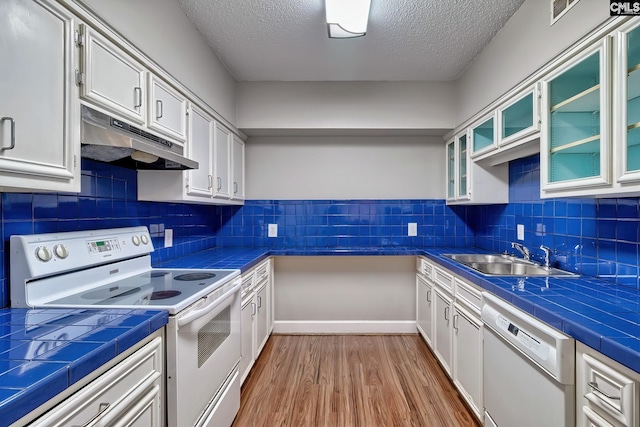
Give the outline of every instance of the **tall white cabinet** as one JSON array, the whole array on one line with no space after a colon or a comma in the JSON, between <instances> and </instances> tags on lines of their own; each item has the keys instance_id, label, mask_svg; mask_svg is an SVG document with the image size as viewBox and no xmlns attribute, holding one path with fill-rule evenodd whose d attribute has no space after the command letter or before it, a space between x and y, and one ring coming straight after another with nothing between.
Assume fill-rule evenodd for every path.
<instances>
[{"instance_id":1,"label":"tall white cabinet","mask_svg":"<svg viewBox=\"0 0 640 427\"><path fill-rule=\"evenodd\" d=\"M0 59L0 138L0 191L14 191L35 190L80 192L80 135L78 94L74 71L77 58L74 42L75 17L52 0L3 0L0 4Z\"/></svg>"}]
</instances>

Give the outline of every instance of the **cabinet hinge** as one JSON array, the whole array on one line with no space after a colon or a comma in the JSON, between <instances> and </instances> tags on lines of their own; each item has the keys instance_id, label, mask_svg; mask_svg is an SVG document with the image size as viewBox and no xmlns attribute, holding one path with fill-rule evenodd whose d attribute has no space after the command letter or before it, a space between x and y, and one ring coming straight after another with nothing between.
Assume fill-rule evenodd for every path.
<instances>
[{"instance_id":1,"label":"cabinet hinge","mask_svg":"<svg viewBox=\"0 0 640 427\"><path fill-rule=\"evenodd\" d=\"M74 169L78 168L77 167L77 157L78 156L74 155L74 160L73 165L74 163Z\"/></svg>"},{"instance_id":2,"label":"cabinet hinge","mask_svg":"<svg viewBox=\"0 0 640 427\"><path fill-rule=\"evenodd\" d=\"M85 36L84 34L77 30L76 30L74 34L74 40L77 47L81 47L84 46L85 42Z\"/></svg>"},{"instance_id":3,"label":"cabinet hinge","mask_svg":"<svg viewBox=\"0 0 640 427\"><path fill-rule=\"evenodd\" d=\"M80 86L80 85L84 84L84 73L80 72L80 70L76 69L75 72L76 85Z\"/></svg>"}]
</instances>

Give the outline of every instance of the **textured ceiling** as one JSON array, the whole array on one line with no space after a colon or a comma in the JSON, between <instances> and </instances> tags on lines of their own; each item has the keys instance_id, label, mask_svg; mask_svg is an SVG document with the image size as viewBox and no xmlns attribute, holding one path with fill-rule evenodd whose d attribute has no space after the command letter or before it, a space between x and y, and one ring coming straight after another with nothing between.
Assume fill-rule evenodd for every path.
<instances>
[{"instance_id":1,"label":"textured ceiling","mask_svg":"<svg viewBox=\"0 0 640 427\"><path fill-rule=\"evenodd\" d=\"M390 81L417 80L444 81L457 79L474 58L521 5L525 0L372 0L367 33L365 37L341 40L328 38L323 0L176 0L235 78L240 81Z\"/></svg>"}]
</instances>

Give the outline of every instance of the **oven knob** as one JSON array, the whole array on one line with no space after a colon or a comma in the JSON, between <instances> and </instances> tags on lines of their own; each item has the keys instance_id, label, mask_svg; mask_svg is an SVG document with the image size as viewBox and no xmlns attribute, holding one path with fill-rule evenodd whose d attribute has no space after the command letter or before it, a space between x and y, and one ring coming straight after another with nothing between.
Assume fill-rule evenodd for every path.
<instances>
[{"instance_id":1,"label":"oven knob","mask_svg":"<svg viewBox=\"0 0 640 427\"><path fill-rule=\"evenodd\" d=\"M37 259L43 262L47 262L51 260L52 256L51 252L48 248L44 246L39 246L41 247L36 248L35 254Z\"/></svg>"},{"instance_id":2,"label":"oven knob","mask_svg":"<svg viewBox=\"0 0 640 427\"><path fill-rule=\"evenodd\" d=\"M64 259L68 257L69 253L67 248L62 244L57 244L59 245L54 246L54 252L57 257L61 259Z\"/></svg>"},{"instance_id":3,"label":"oven knob","mask_svg":"<svg viewBox=\"0 0 640 427\"><path fill-rule=\"evenodd\" d=\"M138 236L134 235L132 238L132 241L135 246L139 246L140 244L140 240Z\"/></svg>"},{"instance_id":4,"label":"oven knob","mask_svg":"<svg viewBox=\"0 0 640 427\"><path fill-rule=\"evenodd\" d=\"M144 234L140 236L141 240L141 242L145 245L149 243L149 240L146 234Z\"/></svg>"}]
</instances>

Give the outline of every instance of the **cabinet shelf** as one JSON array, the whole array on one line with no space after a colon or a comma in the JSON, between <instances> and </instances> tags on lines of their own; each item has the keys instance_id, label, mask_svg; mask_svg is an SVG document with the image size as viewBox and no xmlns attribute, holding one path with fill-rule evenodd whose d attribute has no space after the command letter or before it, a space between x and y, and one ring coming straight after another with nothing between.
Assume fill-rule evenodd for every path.
<instances>
[{"instance_id":1,"label":"cabinet shelf","mask_svg":"<svg viewBox=\"0 0 640 427\"><path fill-rule=\"evenodd\" d=\"M598 111L600 108L600 92L599 94L600 84L596 84L588 89L551 107L550 111L553 113L562 112L587 112Z\"/></svg>"},{"instance_id":2,"label":"cabinet shelf","mask_svg":"<svg viewBox=\"0 0 640 427\"><path fill-rule=\"evenodd\" d=\"M550 152L552 153L563 152L569 154L578 154L600 152L600 135L595 135L593 136L576 141L557 147L551 149Z\"/></svg>"}]
</instances>

